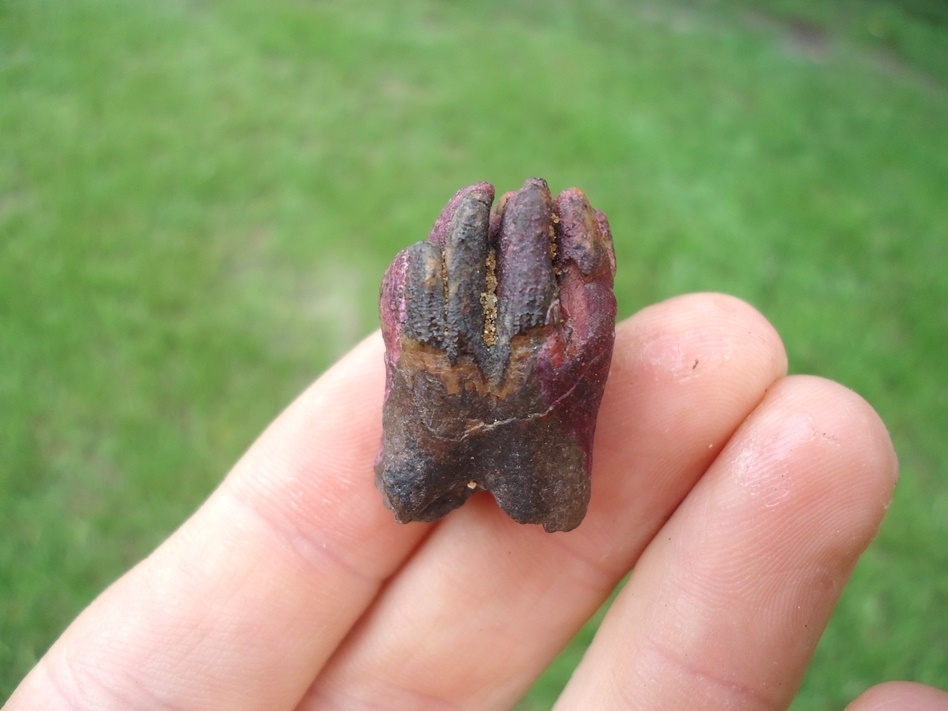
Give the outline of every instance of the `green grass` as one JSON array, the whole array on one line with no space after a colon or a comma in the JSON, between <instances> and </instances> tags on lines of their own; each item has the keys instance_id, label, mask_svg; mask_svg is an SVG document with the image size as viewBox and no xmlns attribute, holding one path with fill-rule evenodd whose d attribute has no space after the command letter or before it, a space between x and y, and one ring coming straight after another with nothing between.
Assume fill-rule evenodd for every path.
<instances>
[{"instance_id":1,"label":"green grass","mask_svg":"<svg viewBox=\"0 0 948 711\"><path fill-rule=\"evenodd\" d=\"M253 3L5 0L0 12L0 699L10 691L72 617L103 587L150 550L196 506L262 428L296 393L374 326L378 277L396 249L422 237L454 188L483 178L510 189L532 174L546 177L554 189L579 184L610 217L617 241L620 316L675 293L714 288L749 299L775 323L785 338L794 372L814 372L840 380L869 398L890 425L904 476L882 533L862 561L820 647L795 709L836 709L873 682L904 677L948 687L948 438L948 395L943 354L948 343L948 210L948 16L937 0L820 3L815 0L687 3L491 1L444 3L435 0ZM547 708L593 632L589 627L535 688L523 707Z\"/></svg>"}]
</instances>

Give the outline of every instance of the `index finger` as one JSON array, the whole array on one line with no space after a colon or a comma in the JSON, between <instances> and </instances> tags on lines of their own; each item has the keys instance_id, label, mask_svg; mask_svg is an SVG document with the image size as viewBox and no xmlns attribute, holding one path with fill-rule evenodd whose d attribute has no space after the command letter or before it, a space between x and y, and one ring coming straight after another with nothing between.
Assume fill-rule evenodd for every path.
<instances>
[{"instance_id":1,"label":"index finger","mask_svg":"<svg viewBox=\"0 0 948 711\"><path fill-rule=\"evenodd\" d=\"M6 709L167 707L247 709L256 708L292 708L350 627L376 595L379 588L426 533L427 527L395 525L373 485L372 462L381 434L381 403L384 384L381 338L375 333L312 385L263 434L204 505L154 553L109 588L72 624L15 692Z\"/></svg>"}]
</instances>

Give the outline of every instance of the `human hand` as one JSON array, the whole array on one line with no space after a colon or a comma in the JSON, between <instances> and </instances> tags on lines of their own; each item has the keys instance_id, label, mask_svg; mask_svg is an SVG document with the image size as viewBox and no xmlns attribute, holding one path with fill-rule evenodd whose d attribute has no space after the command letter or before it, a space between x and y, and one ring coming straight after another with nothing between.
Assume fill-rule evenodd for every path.
<instances>
[{"instance_id":1,"label":"human hand","mask_svg":"<svg viewBox=\"0 0 948 711\"><path fill-rule=\"evenodd\" d=\"M383 376L381 338L373 335L324 375L271 425L204 505L156 551L104 592L65 632L13 695L4 709L347 709L510 708L634 565L634 569L556 707L566 709L787 708L835 603L859 555L873 538L891 497L898 469L885 427L864 400L835 383L812 377L787 377L784 349L772 327L746 304L727 296L694 294L651 306L619 325L610 378L599 414L591 506L582 526L569 533L551 534L512 522L483 494L435 525L396 525L373 484L372 463L380 437ZM851 709L948 709L948 694L916 685L889 685L869 691Z\"/></svg>"}]
</instances>

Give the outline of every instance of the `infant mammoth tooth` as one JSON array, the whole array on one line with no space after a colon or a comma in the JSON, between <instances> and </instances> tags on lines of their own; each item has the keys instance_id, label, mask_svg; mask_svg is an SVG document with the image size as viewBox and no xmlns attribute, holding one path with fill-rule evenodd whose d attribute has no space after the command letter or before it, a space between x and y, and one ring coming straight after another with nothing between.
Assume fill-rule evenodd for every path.
<instances>
[{"instance_id":1,"label":"infant mammoth tooth","mask_svg":"<svg viewBox=\"0 0 948 711\"><path fill-rule=\"evenodd\" d=\"M500 507L517 522L541 524L548 531L569 531L581 523L589 502L593 436L614 342L616 306L613 291L614 255L607 219L591 207L582 192L574 188L553 199L544 180L528 179L520 190L503 196L491 215L494 187L482 182L458 191L436 221L428 240L403 249L386 272L380 294L380 309L385 346L386 385L382 441L375 468L377 485L398 522L435 521L483 490L491 493Z\"/></svg>"}]
</instances>

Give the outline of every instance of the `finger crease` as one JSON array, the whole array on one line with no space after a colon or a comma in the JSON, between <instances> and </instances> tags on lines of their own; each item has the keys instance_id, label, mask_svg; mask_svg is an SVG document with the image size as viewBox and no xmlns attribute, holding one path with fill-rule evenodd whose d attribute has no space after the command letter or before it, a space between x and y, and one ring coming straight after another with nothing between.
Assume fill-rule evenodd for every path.
<instances>
[{"instance_id":1,"label":"finger crease","mask_svg":"<svg viewBox=\"0 0 948 711\"><path fill-rule=\"evenodd\" d=\"M291 512L287 513L281 506L273 505L262 508L259 499L252 501L239 492L239 487L235 489L228 489L231 499L260 523L267 532L281 544L281 548L297 559L302 561L310 568L323 572L327 561L351 577L376 588L381 584L382 576L366 572L366 567L339 554L332 542L323 537L315 536L302 525L298 516Z\"/></svg>"},{"instance_id":2,"label":"finger crease","mask_svg":"<svg viewBox=\"0 0 948 711\"><path fill-rule=\"evenodd\" d=\"M577 579L594 589L611 588L615 586L629 568L625 565L610 565L607 560L600 558L595 558L584 550L571 545L561 537L553 535L550 542L584 569L576 575ZM565 568L560 561L557 566L561 570Z\"/></svg>"},{"instance_id":3,"label":"finger crease","mask_svg":"<svg viewBox=\"0 0 948 711\"><path fill-rule=\"evenodd\" d=\"M396 708L414 708L429 711L460 711L462 706L435 695L423 693L395 684L376 679L371 689L359 683L357 691L348 685L344 688L333 688L324 686L314 687L301 706L306 709L327 708L343 708L352 711L383 711Z\"/></svg>"},{"instance_id":4,"label":"finger crease","mask_svg":"<svg viewBox=\"0 0 948 711\"><path fill-rule=\"evenodd\" d=\"M96 656L75 658L66 650L52 658L52 662L46 665L47 675L52 687L62 700L72 709L108 708L113 706L121 708L145 707L162 711L181 711L184 707L172 705L161 699L150 686L138 678L139 668L129 667L117 670L113 665L103 664L101 657ZM95 666L89 663L89 659L96 659L101 663ZM121 693L120 686L125 688L126 693Z\"/></svg>"},{"instance_id":5,"label":"finger crease","mask_svg":"<svg viewBox=\"0 0 948 711\"><path fill-rule=\"evenodd\" d=\"M652 638L650 645L657 654L666 663L687 677L693 680L695 686L711 686L722 690L731 697L740 697L753 703L750 708L770 709L779 707L774 699L762 689L727 677L692 663L688 660L684 652L672 649ZM640 694L624 685L626 694L640 700ZM669 678L680 678L673 671ZM746 705L739 705L741 709Z\"/></svg>"}]
</instances>

